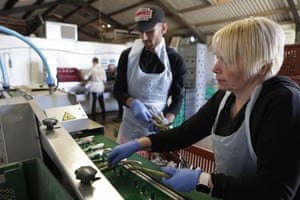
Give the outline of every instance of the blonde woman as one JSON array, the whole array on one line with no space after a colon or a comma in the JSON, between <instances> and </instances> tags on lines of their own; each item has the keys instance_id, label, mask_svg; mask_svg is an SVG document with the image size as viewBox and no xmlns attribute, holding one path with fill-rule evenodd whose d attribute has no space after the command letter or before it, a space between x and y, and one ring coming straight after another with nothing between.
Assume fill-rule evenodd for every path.
<instances>
[{"instance_id":1,"label":"blonde woman","mask_svg":"<svg viewBox=\"0 0 300 200\"><path fill-rule=\"evenodd\" d=\"M298 85L288 78L277 75L283 62L284 44L284 33L278 24L266 18L260 17L254 17L238 21L224 27L213 35L212 47L216 55L217 60L213 68L218 83L219 89L209 101L192 117L180 126L162 134L151 135L116 147L109 155L109 160L114 166L122 159L141 149L149 149L156 152L161 152L179 149L190 145L211 134L216 165L216 173L210 174L200 170L182 169L163 167L163 171L170 174L171 178L163 178L162 182L179 191L185 192L195 189L202 192L211 193L212 196L227 200L268 199L273 200L278 199L293 200L300 199L300 89Z\"/></svg>"}]
</instances>

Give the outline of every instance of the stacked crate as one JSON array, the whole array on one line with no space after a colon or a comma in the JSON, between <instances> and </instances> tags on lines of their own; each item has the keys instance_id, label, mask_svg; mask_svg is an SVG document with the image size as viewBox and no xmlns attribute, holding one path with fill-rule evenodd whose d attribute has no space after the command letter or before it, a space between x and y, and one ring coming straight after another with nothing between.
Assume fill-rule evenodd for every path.
<instances>
[{"instance_id":1,"label":"stacked crate","mask_svg":"<svg viewBox=\"0 0 300 200\"><path fill-rule=\"evenodd\" d=\"M178 114L175 118L173 122L173 126L174 128L179 126L184 122L184 118L185 106L184 97L182 103L180 110Z\"/></svg>"},{"instance_id":2,"label":"stacked crate","mask_svg":"<svg viewBox=\"0 0 300 200\"><path fill-rule=\"evenodd\" d=\"M41 200L73 200L73 197L69 193L63 186L55 177L43 162L38 158L31 158L33 159L24 160L16 162L12 162L5 165L0 165L0 200Z\"/></svg>"},{"instance_id":3,"label":"stacked crate","mask_svg":"<svg viewBox=\"0 0 300 200\"><path fill-rule=\"evenodd\" d=\"M290 45L286 45L285 48L284 55L284 59L283 64L279 73L281 75L287 76L289 77L300 85L300 44L294 44Z\"/></svg>"},{"instance_id":4,"label":"stacked crate","mask_svg":"<svg viewBox=\"0 0 300 200\"><path fill-rule=\"evenodd\" d=\"M184 59L186 63L187 67L187 78L185 86L185 101L184 99L185 105L185 120L189 118L206 102L205 97L206 86L205 73L205 69L207 53L207 45L198 43L178 47L178 52Z\"/></svg>"}]
</instances>

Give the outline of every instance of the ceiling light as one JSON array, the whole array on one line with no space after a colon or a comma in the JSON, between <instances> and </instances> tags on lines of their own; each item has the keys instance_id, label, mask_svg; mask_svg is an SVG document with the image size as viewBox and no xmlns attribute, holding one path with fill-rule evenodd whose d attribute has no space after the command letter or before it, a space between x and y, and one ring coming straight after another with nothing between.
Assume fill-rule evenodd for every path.
<instances>
[{"instance_id":1,"label":"ceiling light","mask_svg":"<svg viewBox=\"0 0 300 200\"><path fill-rule=\"evenodd\" d=\"M190 42L192 43L196 41L196 38L194 36L190 36Z\"/></svg>"},{"instance_id":2,"label":"ceiling light","mask_svg":"<svg viewBox=\"0 0 300 200\"><path fill-rule=\"evenodd\" d=\"M229 3L234 1L236 0L208 0L208 1L211 5L215 5L225 3Z\"/></svg>"},{"instance_id":3,"label":"ceiling light","mask_svg":"<svg viewBox=\"0 0 300 200\"><path fill-rule=\"evenodd\" d=\"M32 2L32 3L36 0L19 0L16 2Z\"/></svg>"},{"instance_id":4,"label":"ceiling light","mask_svg":"<svg viewBox=\"0 0 300 200\"><path fill-rule=\"evenodd\" d=\"M226 3L232 2L235 0L215 0L213 1L217 4Z\"/></svg>"}]
</instances>

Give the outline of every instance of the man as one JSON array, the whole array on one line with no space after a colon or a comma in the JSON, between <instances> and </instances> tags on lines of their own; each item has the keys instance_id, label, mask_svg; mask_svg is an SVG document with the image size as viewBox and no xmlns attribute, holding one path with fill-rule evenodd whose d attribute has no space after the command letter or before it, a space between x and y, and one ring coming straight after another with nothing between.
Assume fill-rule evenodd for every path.
<instances>
[{"instance_id":1,"label":"man","mask_svg":"<svg viewBox=\"0 0 300 200\"><path fill-rule=\"evenodd\" d=\"M182 103L183 95L183 90L186 72L186 66L181 56L172 49L166 46L163 35L167 32L167 25L164 12L161 8L151 6L152 7L139 8L135 14L136 27L140 33L140 38L135 41L132 47L123 51L120 57L118 65L118 70L116 80L114 87L114 96L121 104L125 106L123 120L120 127L117 140L118 143L122 143L144 136L154 133L155 129L151 120L154 115L159 115L162 111L165 117L164 123L172 123L179 111ZM167 104L169 97L171 97L171 103Z\"/></svg>"},{"instance_id":2,"label":"man","mask_svg":"<svg viewBox=\"0 0 300 200\"><path fill-rule=\"evenodd\" d=\"M108 64L106 74L107 72L107 80L110 81L114 81L116 77L117 69L115 65L113 64Z\"/></svg>"}]
</instances>

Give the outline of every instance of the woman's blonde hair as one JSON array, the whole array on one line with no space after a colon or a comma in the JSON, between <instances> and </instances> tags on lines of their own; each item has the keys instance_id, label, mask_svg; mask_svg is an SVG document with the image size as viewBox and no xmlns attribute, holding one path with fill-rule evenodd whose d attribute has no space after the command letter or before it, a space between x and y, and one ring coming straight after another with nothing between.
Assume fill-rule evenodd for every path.
<instances>
[{"instance_id":1,"label":"woman's blonde hair","mask_svg":"<svg viewBox=\"0 0 300 200\"><path fill-rule=\"evenodd\" d=\"M263 17L251 17L246 19L236 21L224 27L215 33L212 40L212 47L214 52L220 52L226 66L230 66L236 74L245 73L244 75L248 78L256 74L265 66L270 67L265 78L269 78L276 75L279 71L283 61L285 36L283 31L279 25L273 21ZM238 68L237 63L239 59L242 68Z\"/></svg>"}]
</instances>

